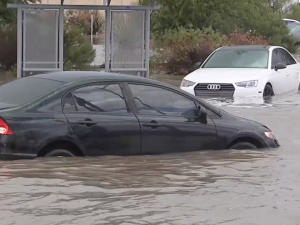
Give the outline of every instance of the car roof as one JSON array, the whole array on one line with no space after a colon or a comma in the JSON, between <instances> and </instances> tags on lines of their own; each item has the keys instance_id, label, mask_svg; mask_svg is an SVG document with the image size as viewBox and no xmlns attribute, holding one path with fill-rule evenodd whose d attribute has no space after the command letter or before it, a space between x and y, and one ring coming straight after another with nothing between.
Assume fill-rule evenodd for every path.
<instances>
[{"instance_id":1,"label":"car roof","mask_svg":"<svg viewBox=\"0 0 300 225\"><path fill-rule=\"evenodd\" d=\"M238 49L245 50L268 50L272 47L274 46L266 45L235 45L233 46L224 46L219 49L220 50L230 50L230 49L234 50Z\"/></svg>"},{"instance_id":2,"label":"car roof","mask_svg":"<svg viewBox=\"0 0 300 225\"><path fill-rule=\"evenodd\" d=\"M154 80L136 76L134 75L129 75L114 73L105 72L89 71L60 71L58 72L54 72L29 76L32 77L41 78L46 79L53 80L65 83L75 82L75 81L96 80L103 81L107 80L112 81L129 81L153 83L160 83Z\"/></svg>"},{"instance_id":3,"label":"car roof","mask_svg":"<svg viewBox=\"0 0 300 225\"><path fill-rule=\"evenodd\" d=\"M299 24L299 21L297 20L284 18L283 20L285 21L294 22L298 22Z\"/></svg>"}]
</instances>

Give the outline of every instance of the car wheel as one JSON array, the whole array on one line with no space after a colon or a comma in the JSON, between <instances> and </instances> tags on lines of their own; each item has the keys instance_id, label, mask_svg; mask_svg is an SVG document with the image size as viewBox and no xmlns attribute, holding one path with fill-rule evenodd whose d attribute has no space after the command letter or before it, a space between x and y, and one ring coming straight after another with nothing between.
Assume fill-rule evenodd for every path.
<instances>
[{"instance_id":1,"label":"car wheel","mask_svg":"<svg viewBox=\"0 0 300 225\"><path fill-rule=\"evenodd\" d=\"M258 148L255 145L248 142L241 142L237 143L233 145L230 147L228 148L230 149L243 150L247 150L245 149L250 150L248 149L253 150Z\"/></svg>"},{"instance_id":2,"label":"car wheel","mask_svg":"<svg viewBox=\"0 0 300 225\"><path fill-rule=\"evenodd\" d=\"M75 155L71 152L67 150L61 149L54 149L56 150L52 150L45 155L45 157L75 157Z\"/></svg>"},{"instance_id":3,"label":"car wheel","mask_svg":"<svg viewBox=\"0 0 300 225\"><path fill-rule=\"evenodd\" d=\"M264 97L267 96L274 96L274 92L272 86L269 84L267 84L264 89L263 95Z\"/></svg>"}]
</instances>

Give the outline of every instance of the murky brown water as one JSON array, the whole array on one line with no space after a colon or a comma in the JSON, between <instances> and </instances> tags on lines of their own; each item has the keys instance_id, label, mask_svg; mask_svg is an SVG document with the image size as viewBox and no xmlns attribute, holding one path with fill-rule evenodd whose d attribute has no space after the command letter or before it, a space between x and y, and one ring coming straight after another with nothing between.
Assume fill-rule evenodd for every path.
<instances>
[{"instance_id":1,"label":"murky brown water","mask_svg":"<svg viewBox=\"0 0 300 225\"><path fill-rule=\"evenodd\" d=\"M185 154L133 157L111 157L76 159L63 159L47 160L43 159L8 162L0 162L0 225L100 225L104 224L117 225L213 225L221 224L240 225L295 225L300 224L300 109L300 95L292 95L274 99L265 103L260 99L246 99L235 102L227 101L214 101L230 112L262 122L271 128L278 137L282 147L276 150L254 151L210 151Z\"/></svg>"}]
</instances>

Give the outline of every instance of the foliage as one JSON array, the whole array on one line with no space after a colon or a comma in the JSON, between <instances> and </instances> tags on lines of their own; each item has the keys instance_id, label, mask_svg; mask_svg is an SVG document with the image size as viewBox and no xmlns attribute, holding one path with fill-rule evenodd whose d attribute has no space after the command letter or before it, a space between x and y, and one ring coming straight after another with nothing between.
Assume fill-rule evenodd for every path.
<instances>
[{"instance_id":1,"label":"foliage","mask_svg":"<svg viewBox=\"0 0 300 225\"><path fill-rule=\"evenodd\" d=\"M171 74L175 73L182 74L186 74L190 67L191 67L196 63L203 60L215 49L223 45L227 45L227 37L216 32L209 28L201 30L180 28L179 27L178 32L174 30L170 30L164 34L161 38L156 40L154 46L155 46L154 50L156 53L152 60L153 69L156 70L163 71L166 73Z\"/></svg>"},{"instance_id":2,"label":"foliage","mask_svg":"<svg viewBox=\"0 0 300 225\"><path fill-rule=\"evenodd\" d=\"M93 70L91 66L90 65L93 61L96 55L95 50L94 50L92 45L86 39L82 34L82 29L79 27L75 25L71 24L67 24L65 28L64 41L64 70Z\"/></svg>"},{"instance_id":3,"label":"foliage","mask_svg":"<svg viewBox=\"0 0 300 225\"><path fill-rule=\"evenodd\" d=\"M13 2L10 0L0 0L0 25L7 24L13 22L16 18L16 10L11 9L7 8L7 4ZM15 2L22 4L27 4L40 2L40 0L18 0Z\"/></svg>"},{"instance_id":4,"label":"foliage","mask_svg":"<svg viewBox=\"0 0 300 225\"><path fill-rule=\"evenodd\" d=\"M292 19L299 21L300 21L300 6L298 5L293 5L290 10L288 14L287 12L285 15L285 18Z\"/></svg>"},{"instance_id":5,"label":"foliage","mask_svg":"<svg viewBox=\"0 0 300 225\"><path fill-rule=\"evenodd\" d=\"M17 65L13 65L6 73L7 74L5 74L7 78L15 78L17 75Z\"/></svg>"},{"instance_id":6,"label":"foliage","mask_svg":"<svg viewBox=\"0 0 300 225\"><path fill-rule=\"evenodd\" d=\"M269 44L267 39L265 37L261 36L255 36L250 33L252 32L246 32L244 33L237 30L236 30L228 36L228 41L229 45L267 45Z\"/></svg>"},{"instance_id":7,"label":"foliage","mask_svg":"<svg viewBox=\"0 0 300 225\"><path fill-rule=\"evenodd\" d=\"M91 17L93 16L93 35L99 34L104 32L104 28L105 22L104 16L100 11L96 10L84 10L86 11L80 10L71 10L66 13L66 16L69 22L82 28L85 35L91 35L92 31L91 30Z\"/></svg>"},{"instance_id":8,"label":"foliage","mask_svg":"<svg viewBox=\"0 0 300 225\"><path fill-rule=\"evenodd\" d=\"M15 63L16 65L17 53L17 28L15 23L10 23L12 24L4 25L0 25L0 53L1 51L0 58L0 65L1 69L9 70Z\"/></svg>"},{"instance_id":9,"label":"foliage","mask_svg":"<svg viewBox=\"0 0 300 225\"><path fill-rule=\"evenodd\" d=\"M154 50L156 53L151 60L151 69L155 72L164 72L170 74L186 74L191 71L195 64L199 62L203 62L213 51L219 47L226 45L237 45L268 44L268 40L262 36L255 36L249 32L243 33L236 30L228 36L220 34L221 33L215 31L211 28L206 28L201 30L195 29L187 29L180 27L178 31L172 30L167 31L165 34L155 41Z\"/></svg>"},{"instance_id":10,"label":"foliage","mask_svg":"<svg viewBox=\"0 0 300 225\"><path fill-rule=\"evenodd\" d=\"M204 0L199 1L191 0L161 0L157 1L161 8L159 11L152 13L152 31L154 36L157 37L163 35L168 30L178 30L179 27L183 27L187 29L202 29L208 27L212 27L212 29L226 35L230 34L235 30L239 30L242 32L250 32L254 35L259 36L261 35L269 39L270 44L281 45L287 48L291 51L295 51L293 39L289 36L289 32L286 26L282 20L283 14L278 10L273 11L270 7L269 1L253 0L242 1L240 0L224 0L220 1ZM139 4L149 4L151 0L140 0Z\"/></svg>"},{"instance_id":11,"label":"foliage","mask_svg":"<svg viewBox=\"0 0 300 225\"><path fill-rule=\"evenodd\" d=\"M72 24L67 24L65 28L64 41L64 70L95 70L90 65L93 61L95 57L95 51L86 38L82 34L82 29ZM0 26L0 65L1 69L8 70L10 75L16 71L15 66L17 62L17 31L15 22L10 24Z\"/></svg>"}]
</instances>

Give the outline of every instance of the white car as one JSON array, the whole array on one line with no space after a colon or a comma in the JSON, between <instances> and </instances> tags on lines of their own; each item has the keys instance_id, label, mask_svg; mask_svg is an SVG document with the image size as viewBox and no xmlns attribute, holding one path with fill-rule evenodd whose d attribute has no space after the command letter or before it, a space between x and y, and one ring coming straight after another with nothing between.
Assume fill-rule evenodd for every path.
<instances>
[{"instance_id":1,"label":"white car","mask_svg":"<svg viewBox=\"0 0 300 225\"><path fill-rule=\"evenodd\" d=\"M299 21L292 19L288 19L284 18L283 21L287 23L285 24L294 23L300 23Z\"/></svg>"},{"instance_id":2,"label":"white car","mask_svg":"<svg viewBox=\"0 0 300 225\"><path fill-rule=\"evenodd\" d=\"M268 96L277 95L292 92L298 92L300 64L285 48L279 46L247 45L243 46L228 46L219 48L209 55L199 68L186 76L182 80L180 88L196 96L211 97Z\"/></svg>"}]
</instances>

